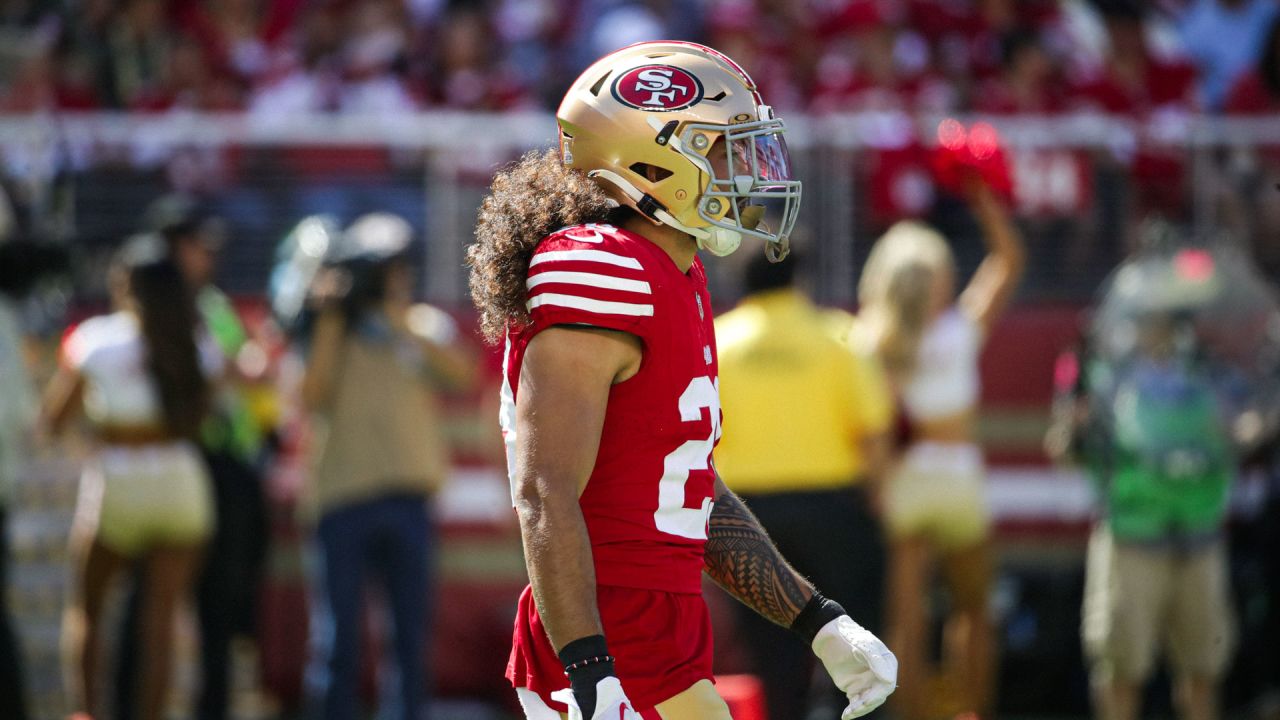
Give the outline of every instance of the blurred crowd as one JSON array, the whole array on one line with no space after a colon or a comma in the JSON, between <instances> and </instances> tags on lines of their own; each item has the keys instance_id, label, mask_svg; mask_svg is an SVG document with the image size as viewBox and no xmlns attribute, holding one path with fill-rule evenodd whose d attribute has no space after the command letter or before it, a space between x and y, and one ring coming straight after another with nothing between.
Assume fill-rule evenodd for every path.
<instances>
[{"instance_id":1,"label":"blurred crowd","mask_svg":"<svg viewBox=\"0 0 1280 720\"><path fill-rule=\"evenodd\" d=\"M382 113L434 108L488 111L552 107L577 72L595 58L621 45L648 39L685 39L707 43L728 53L751 71L772 103L783 110L1028 113L1098 110L1138 118L1192 112L1252 113L1280 108L1280 45L1274 25L1276 0L912 0L906 3L875 0L546 0L220 0L9 0L0 10L0 111L14 113L91 110Z\"/></svg>"},{"instance_id":2,"label":"blurred crowd","mask_svg":"<svg viewBox=\"0 0 1280 720\"><path fill-rule=\"evenodd\" d=\"M787 114L857 111L854 121L797 136L791 152L810 185L797 243L854 226L854 255L825 265L847 276L862 261L870 239L902 218L928 219L958 237L959 264L973 268L982 246L928 167L934 117L972 112L1017 126L1016 119L1041 118L1012 142L1010 160L1015 212L1034 246L1025 292L1039 299L1083 299L1133 243L1139 219L1150 211L1200 223L1217 222L1251 244L1267 273L1280 273L1280 245L1268 241L1280 227L1280 206L1272 201L1280 157L1262 122L1228 134L1194 120L1222 113L1263 119L1280 108L1280 27L1277 0L808 0L800 3L775 0L372 0L350 1L11 0L0 7L0 115L20 118L0 139L0 187L24 231L53 238L105 243L131 230L130 208L164 187L214 198L233 229L223 281L234 292L254 292L263 282L271 244L301 216L332 211L345 222L370 209L392 209L418 228L464 229L493 170L530 144L552 139L507 110L549 110L580 69L610 49L638 40L671 36L703 41L723 50L751 71L768 101ZM431 132L406 135L381 122L358 144L345 120L435 109L493 112L499 128L456 151ZM41 112L116 110L177 123L124 137L112 120L45 123ZM278 122L212 124L180 129L192 111L228 111ZM279 128L301 116L298 136L256 137L254 128ZM430 292L456 294L460 279L441 274ZM1045 144L1060 124L1071 129L1069 142ZM824 300L849 277L822 279ZM334 145L318 142L336 131Z\"/></svg>"}]
</instances>

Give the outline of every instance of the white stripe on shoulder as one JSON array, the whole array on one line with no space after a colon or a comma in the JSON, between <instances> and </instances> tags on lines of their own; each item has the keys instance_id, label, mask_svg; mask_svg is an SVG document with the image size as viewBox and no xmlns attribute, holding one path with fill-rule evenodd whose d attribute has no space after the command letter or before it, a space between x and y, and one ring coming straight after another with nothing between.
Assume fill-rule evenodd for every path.
<instances>
[{"instance_id":1,"label":"white stripe on shoulder","mask_svg":"<svg viewBox=\"0 0 1280 720\"><path fill-rule=\"evenodd\" d=\"M578 296L553 293L543 293L533 297L526 303L529 310L545 305L572 308L600 314L622 315L629 316L652 316L654 311L653 304L628 303L609 301L603 301Z\"/></svg>"},{"instance_id":2,"label":"white stripe on shoulder","mask_svg":"<svg viewBox=\"0 0 1280 720\"><path fill-rule=\"evenodd\" d=\"M639 270L643 267L635 258L599 250L561 250L536 253L530 263L530 268L547 262L566 261L581 261L602 263Z\"/></svg>"},{"instance_id":3,"label":"white stripe on shoulder","mask_svg":"<svg viewBox=\"0 0 1280 720\"><path fill-rule=\"evenodd\" d=\"M627 279L606 275L584 272L560 271L546 271L529 277L526 284L528 289L532 289L544 283L557 283L578 285L637 293L651 294L651 285L645 281Z\"/></svg>"}]
</instances>

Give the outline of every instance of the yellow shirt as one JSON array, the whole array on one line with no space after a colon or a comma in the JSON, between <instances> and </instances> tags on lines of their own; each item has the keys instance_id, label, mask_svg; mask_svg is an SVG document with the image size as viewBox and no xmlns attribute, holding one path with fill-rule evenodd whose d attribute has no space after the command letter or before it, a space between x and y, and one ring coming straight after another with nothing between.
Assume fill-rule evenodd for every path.
<instances>
[{"instance_id":1,"label":"yellow shirt","mask_svg":"<svg viewBox=\"0 0 1280 720\"><path fill-rule=\"evenodd\" d=\"M728 487L740 493L759 493L819 490L847 486L859 480L864 470L861 443L869 436L889 431L894 409L885 377L875 359L854 352L839 334L847 333L850 316L820 310L795 290L777 290L748 297L737 308L716 319L721 402L724 414L723 437L714 454L715 465Z\"/></svg>"}]
</instances>

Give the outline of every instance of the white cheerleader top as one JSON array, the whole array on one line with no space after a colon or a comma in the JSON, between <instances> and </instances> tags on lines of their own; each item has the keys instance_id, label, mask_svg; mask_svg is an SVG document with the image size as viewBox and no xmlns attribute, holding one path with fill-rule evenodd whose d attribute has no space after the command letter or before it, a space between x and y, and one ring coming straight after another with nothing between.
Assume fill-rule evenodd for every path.
<instances>
[{"instance_id":1,"label":"white cheerleader top","mask_svg":"<svg viewBox=\"0 0 1280 720\"><path fill-rule=\"evenodd\" d=\"M157 425L163 423L163 414L157 389L146 363L145 341L137 317L128 311L87 319L68 335L63 346L63 360L82 375L85 382L83 401L86 415L91 422L100 425ZM222 355L212 337L206 332L200 331L197 341L201 365L206 377L217 378L224 368Z\"/></svg>"},{"instance_id":2,"label":"white cheerleader top","mask_svg":"<svg viewBox=\"0 0 1280 720\"><path fill-rule=\"evenodd\" d=\"M978 363L982 340L982 332L974 322L957 308L953 306L936 318L922 335L917 352L915 368L901 385L902 400L909 417L914 420L927 420L952 416L972 408L977 404L980 392L980 383Z\"/></svg>"}]
</instances>

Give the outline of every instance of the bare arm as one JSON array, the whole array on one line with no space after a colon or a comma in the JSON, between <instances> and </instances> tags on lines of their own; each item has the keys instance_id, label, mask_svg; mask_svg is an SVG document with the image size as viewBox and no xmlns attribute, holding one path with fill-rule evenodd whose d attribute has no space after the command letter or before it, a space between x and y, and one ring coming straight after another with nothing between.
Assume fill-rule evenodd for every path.
<instances>
[{"instance_id":1,"label":"bare arm","mask_svg":"<svg viewBox=\"0 0 1280 720\"><path fill-rule=\"evenodd\" d=\"M862 463L862 474L868 496L877 512L879 512L882 485L891 465L893 452L894 402L888 378L877 358L866 354L859 348L854 348L854 380L847 402L851 418L851 441L856 444Z\"/></svg>"},{"instance_id":2,"label":"bare arm","mask_svg":"<svg viewBox=\"0 0 1280 720\"><path fill-rule=\"evenodd\" d=\"M860 443L861 450L864 461L864 477L871 501L878 512L885 479L888 473L892 456L892 439L888 432L869 434L862 439Z\"/></svg>"},{"instance_id":3,"label":"bare arm","mask_svg":"<svg viewBox=\"0 0 1280 720\"><path fill-rule=\"evenodd\" d=\"M959 302L961 308L985 333L1005 310L1013 296L1025 270L1026 254L1022 238L1007 209L986 185L975 180L970 193L970 203L981 228L987 248L987 255L962 293Z\"/></svg>"},{"instance_id":4,"label":"bare arm","mask_svg":"<svg viewBox=\"0 0 1280 720\"><path fill-rule=\"evenodd\" d=\"M459 334L451 318L440 309L424 304L417 304L406 309L392 306L385 308L387 314L398 327L416 342L421 349L431 379L446 390L463 391L471 389L476 383L478 374L476 353Z\"/></svg>"},{"instance_id":5,"label":"bare arm","mask_svg":"<svg viewBox=\"0 0 1280 720\"><path fill-rule=\"evenodd\" d=\"M37 427L37 435L43 440L63 432L67 426L81 411L84 386L83 376L75 370L61 365L49 384L45 391Z\"/></svg>"},{"instance_id":6,"label":"bare arm","mask_svg":"<svg viewBox=\"0 0 1280 720\"><path fill-rule=\"evenodd\" d=\"M301 386L301 394L304 405L307 409L314 411L323 409L329 403L334 375L338 364L342 341L345 334L345 320L340 310L335 307L328 307L321 311L316 320Z\"/></svg>"},{"instance_id":7,"label":"bare arm","mask_svg":"<svg viewBox=\"0 0 1280 720\"><path fill-rule=\"evenodd\" d=\"M414 337L422 348L431 376L447 389L457 391L469 390L475 383L477 378L477 359L473 351L458 341L447 343L439 343L415 334Z\"/></svg>"},{"instance_id":8,"label":"bare arm","mask_svg":"<svg viewBox=\"0 0 1280 720\"><path fill-rule=\"evenodd\" d=\"M477 379L477 358L471 348L457 343L446 345L434 345L429 360L435 373L452 389L461 391L473 388Z\"/></svg>"},{"instance_id":9,"label":"bare arm","mask_svg":"<svg viewBox=\"0 0 1280 720\"><path fill-rule=\"evenodd\" d=\"M815 593L813 586L787 564L755 517L736 495L717 477L715 488L715 504L709 522L708 539L705 550L705 572L722 588L745 605L776 624L790 628Z\"/></svg>"},{"instance_id":10,"label":"bare arm","mask_svg":"<svg viewBox=\"0 0 1280 720\"><path fill-rule=\"evenodd\" d=\"M518 428L514 488L516 506L534 598L551 641L558 653L569 642L603 633L596 600L596 586L591 544L578 500L594 467L611 386L635 374L641 359L641 344L636 337L615 331L553 327L536 335L526 349L520 375L516 412Z\"/></svg>"},{"instance_id":11,"label":"bare arm","mask_svg":"<svg viewBox=\"0 0 1280 720\"><path fill-rule=\"evenodd\" d=\"M892 653L874 635L855 623L839 604L825 598L786 563L757 520L736 496L717 477L715 506L710 519L706 556L706 571L718 584L741 602L764 617L796 633L812 648L835 684L850 699L842 718L856 718L876 709L896 688L897 662Z\"/></svg>"}]
</instances>

